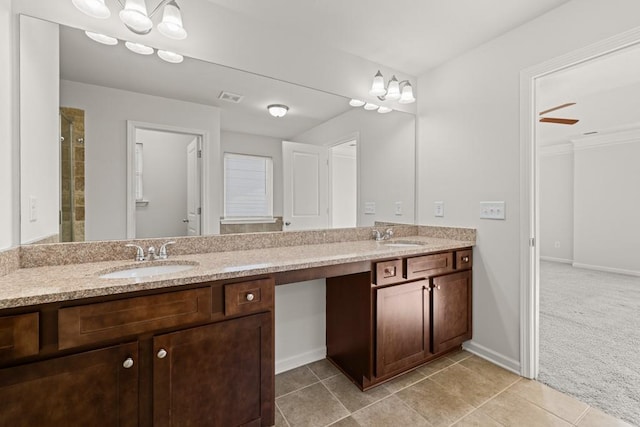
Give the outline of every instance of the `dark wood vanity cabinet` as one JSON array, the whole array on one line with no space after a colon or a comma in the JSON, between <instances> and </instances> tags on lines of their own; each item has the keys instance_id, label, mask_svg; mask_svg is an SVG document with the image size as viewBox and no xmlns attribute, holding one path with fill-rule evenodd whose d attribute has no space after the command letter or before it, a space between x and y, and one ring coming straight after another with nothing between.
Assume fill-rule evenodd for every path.
<instances>
[{"instance_id":1,"label":"dark wood vanity cabinet","mask_svg":"<svg viewBox=\"0 0 640 427\"><path fill-rule=\"evenodd\" d=\"M327 279L327 357L352 379L361 389L365 390L459 347L461 343L471 338L471 249L374 262L371 274L357 274Z\"/></svg>"},{"instance_id":2,"label":"dark wood vanity cabinet","mask_svg":"<svg viewBox=\"0 0 640 427\"><path fill-rule=\"evenodd\" d=\"M18 343L14 346L21 351L6 352L0 368L0 426L223 426L271 426L274 422L274 346L273 323L274 279L259 279L240 282L213 282L194 286L186 290L146 292L134 297L108 297L86 304L80 301L41 308L48 313L33 324L33 315L17 320L21 315L0 317L0 328L22 330L32 323L37 342L40 329L40 347L25 353L23 343L7 337L5 341ZM20 363L20 359L28 355L29 363Z\"/></svg>"}]
</instances>

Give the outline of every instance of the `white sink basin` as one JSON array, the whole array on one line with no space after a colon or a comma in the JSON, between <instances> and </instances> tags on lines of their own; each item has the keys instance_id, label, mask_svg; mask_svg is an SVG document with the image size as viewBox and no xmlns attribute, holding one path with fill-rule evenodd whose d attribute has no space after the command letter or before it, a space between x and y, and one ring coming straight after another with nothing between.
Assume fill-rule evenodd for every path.
<instances>
[{"instance_id":1,"label":"white sink basin","mask_svg":"<svg viewBox=\"0 0 640 427\"><path fill-rule=\"evenodd\" d=\"M417 242L403 241L391 241L383 244L386 246L391 247L399 247L399 248L403 247L407 248L424 246L425 244Z\"/></svg>"},{"instance_id":2,"label":"white sink basin","mask_svg":"<svg viewBox=\"0 0 640 427\"><path fill-rule=\"evenodd\" d=\"M144 266L128 268L103 274L98 277L103 278L112 279L129 278L145 278L160 275L181 272L189 270L195 267L195 265L187 264L162 264L160 265Z\"/></svg>"}]
</instances>

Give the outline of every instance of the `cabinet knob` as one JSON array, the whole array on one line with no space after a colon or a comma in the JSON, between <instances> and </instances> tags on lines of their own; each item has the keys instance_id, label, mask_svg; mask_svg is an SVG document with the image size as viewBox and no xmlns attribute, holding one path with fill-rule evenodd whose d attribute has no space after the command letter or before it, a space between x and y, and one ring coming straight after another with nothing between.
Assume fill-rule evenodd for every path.
<instances>
[{"instance_id":1,"label":"cabinet knob","mask_svg":"<svg viewBox=\"0 0 640 427\"><path fill-rule=\"evenodd\" d=\"M253 301L255 297L253 293L248 293L246 296L246 300L249 301Z\"/></svg>"},{"instance_id":2,"label":"cabinet knob","mask_svg":"<svg viewBox=\"0 0 640 427\"><path fill-rule=\"evenodd\" d=\"M461 258L462 262L466 263L469 262L469 256L465 256Z\"/></svg>"},{"instance_id":3,"label":"cabinet knob","mask_svg":"<svg viewBox=\"0 0 640 427\"><path fill-rule=\"evenodd\" d=\"M126 369L128 369L134 366L134 360L130 357L126 359L125 360L123 363L123 367Z\"/></svg>"},{"instance_id":4,"label":"cabinet knob","mask_svg":"<svg viewBox=\"0 0 640 427\"><path fill-rule=\"evenodd\" d=\"M436 285L435 284L434 289L440 290L441 288L441 286L440 285Z\"/></svg>"},{"instance_id":5,"label":"cabinet knob","mask_svg":"<svg viewBox=\"0 0 640 427\"><path fill-rule=\"evenodd\" d=\"M167 351L165 349L161 348L157 353L157 357L160 359L162 359L166 357L167 355Z\"/></svg>"}]
</instances>

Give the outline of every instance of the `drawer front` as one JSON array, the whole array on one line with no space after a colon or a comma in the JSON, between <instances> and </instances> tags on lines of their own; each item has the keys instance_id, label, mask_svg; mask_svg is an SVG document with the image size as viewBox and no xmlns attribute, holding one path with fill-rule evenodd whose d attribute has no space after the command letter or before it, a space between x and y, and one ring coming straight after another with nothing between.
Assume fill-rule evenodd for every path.
<instances>
[{"instance_id":1,"label":"drawer front","mask_svg":"<svg viewBox=\"0 0 640 427\"><path fill-rule=\"evenodd\" d=\"M400 282L404 280L403 269L403 265L402 260L390 260L376 263L376 267L375 269L376 275L375 280L375 284L379 285L383 285L396 283Z\"/></svg>"},{"instance_id":2,"label":"drawer front","mask_svg":"<svg viewBox=\"0 0 640 427\"><path fill-rule=\"evenodd\" d=\"M472 250L465 250L461 251L456 251L456 270L463 270L472 268Z\"/></svg>"},{"instance_id":3,"label":"drawer front","mask_svg":"<svg viewBox=\"0 0 640 427\"><path fill-rule=\"evenodd\" d=\"M225 285L224 289L225 299L225 315L229 316L271 310L274 303L274 283L273 279L261 279L252 281L229 284Z\"/></svg>"},{"instance_id":4,"label":"drawer front","mask_svg":"<svg viewBox=\"0 0 640 427\"><path fill-rule=\"evenodd\" d=\"M409 279L424 278L448 272L453 270L453 253L444 253L440 254L428 255L418 257L408 258L406 262L407 266L406 278Z\"/></svg>"},{"instance_id":5,"label":"drawer front","mask_svg":"<svg viewBox=\"0 0 640 427\"><path fill-rule=\"evenodd\" d=\"M63 349L150 332L161 329L207 321L211 318L211 287L131 298L114 301L60 309L58 313L58 349Z\"/></svg>"},{"instance_id":6,"label":"drawer front","mask_svg":"<svg viewBox=\"0 0 640 427\"><path fill-rule=\"evenodd\" d=\"M5 362L24 357L38 354L39 350L39 313L29 313L14 316L0 317L0 363Z\"/></svg>"}]
</instances>

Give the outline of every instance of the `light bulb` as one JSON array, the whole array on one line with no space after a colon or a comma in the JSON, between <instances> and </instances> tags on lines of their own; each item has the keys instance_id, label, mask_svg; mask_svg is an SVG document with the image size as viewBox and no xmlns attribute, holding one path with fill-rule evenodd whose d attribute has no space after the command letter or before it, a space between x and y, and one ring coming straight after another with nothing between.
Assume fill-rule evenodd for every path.
<instances>
[{"instance_id":1,"label":"light bulb","mask_svg":"<svg viewBox=\"0 0 640 427\"><path fill-rule=\"evenodd\" d=\"M110 11L106 5L104 0L72 0L73 5L78 9L87 15L93 17L93 18L106 19L110 17Z\"/></svg>"},{"instance_id":2,"label":"light bulb","mask_svg":"<svg viewBox=\"0 0 640 427\"><path fill-rule=\"evenodd\" d=\"M158 31L165 36L172 39L181 40L187 37L187 33L183 26L181 13L179 8L175 1L171 1L164 7L162 20L158 25Z\"/></svg>"},{"instance_id":3,"label":"light bulb","mask_svg":"<svg viewBox=\"0 0 640 427\"><path fill-rule=\"evenodd\" d=\"M394 75L390 81L387 90L386 99L392 100L396 100L400 99L401 96L399 87L399 83L397 79Z\"/></svg>"},{"instance_id":4,"label":"light bulb","mask_svg":"<svg viewBox=\"0 0 640 427\"><path fill-rule=\"evenodd\" d=\"M415 102L416 100L413 94L412 88L411 84L407 82L404 87L403 87L401 96L398 102L402 104L407 104Z\"/></svg>"},{"instance_id":5,"label":"light bulb","mask_svg":"<svg viewBox=\"0 0 640 427\"><path fill-rule=\"evenodd\" d=\"M380 71L378 69L378 71L374 77L371 88L369 92L372 96L381 96L385 95L386 91L384 87L384 79Z\"/></svg>"}]
</instances>

